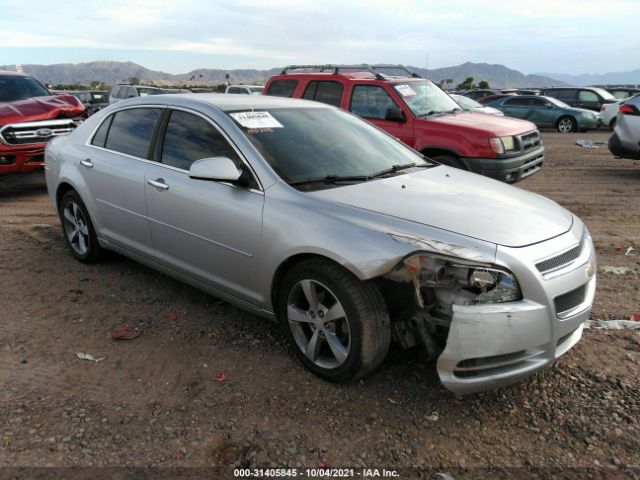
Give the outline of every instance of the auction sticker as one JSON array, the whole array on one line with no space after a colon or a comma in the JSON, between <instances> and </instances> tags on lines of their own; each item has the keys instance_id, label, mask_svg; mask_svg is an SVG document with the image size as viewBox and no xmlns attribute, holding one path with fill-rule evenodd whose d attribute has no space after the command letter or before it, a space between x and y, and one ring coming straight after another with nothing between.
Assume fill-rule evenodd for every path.
<instances>
[{"instance_id":1,"label":"auction sticker","mask_svg":"<svg viewBox=\"0 0 640 480\"><path fill-rule=\"evenodd\" d=\"M412 96L416 95L416 93L409 85L405 84L403 84L395 86L395 89L404 97Z\"/></svg>"},{"instance_id":2,"label":"auction sticker","mask_svg":"<svg viewBox=\"0 0 640 480\"><path fill-rule=\"evenodd\" d=\"M238 122L242 126L248 129L260 129L283 128L283 125L278 122L268 111L248 111L246 112L242 112L230 113L230 116Z\"/></svg>"}]
</instances>

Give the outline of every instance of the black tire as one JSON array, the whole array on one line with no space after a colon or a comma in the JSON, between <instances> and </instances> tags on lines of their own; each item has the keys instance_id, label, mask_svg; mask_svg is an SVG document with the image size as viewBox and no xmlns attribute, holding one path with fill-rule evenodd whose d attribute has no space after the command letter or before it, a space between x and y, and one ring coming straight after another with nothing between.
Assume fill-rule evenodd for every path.
<instances>
[{"instance_id":1,"label":"black tire","mask_svg":"<svg viewBox=\"0 0 640 480\"><path fill-rule=\"evenodd\" d=\"M577 131L577 123L575 118L568 116L564 116L559 118L556 124L556 129L561 133L571 133Z\"/></svg>"},{"instance_id":2,"label":"black tire","mask_svg":"<svg viewBox=\"0 0 640 480\"><path fill-rule=\"evenodd\" d=\"M84 203L76 191L70 190L63 195L60 201L59 212L63 235L68 246L71 252L77 260L86 263L95 263L102 259L105 250L99 245L94 227L86 207ZM86 248L82 250L79 240L77 245L73 242L71 233L78 224L74 224L70 218L65 217L65 212L73 212L73 205L75 205L80 214L75 216L77 221L80 217L83 221L80 225L86 233L82 235ZM78 234L78 240L81 234Z\"/></svg>"},{"instance_id":3,"label":"black tire","mask_svg":"<svg viewBox=\"0 0 640 480\"><path fill-rule=\"evenodd\" d=\"M615 116L610 122L609 125L610 129L613 131L615 127L617 119Z\"/></svg>"},{"instance_id":4,"label":"black tire","mask_svg":"<svg viewBox=\"0 0 640 480\"><path fill-rule=\"evenodd\" d=\"M430 157L432 159L441 164L456 168L463 170L467 170L465 164L458 158L452 155L442 154L443 155L438 155Z\"/></svg>"},{"instance_id":5,"label":"black tire","mask_svg":"<svg viewBox=\"0 0 640 480\"><path fill-rule=\"evenodd\" d=\"M295 265L284 277L279 289L277 308L278 317L293 350L304 365L316 375L333 382L347 382L356 380L374 371L383 361L388 353L391 335L390 321L384 300L377 286L371 282L364 282L342 267L322 259L310 259ZM349 334L348 353L344 362L331 367L321 366L307 357L299 341L302 328L306 329L307 342L317 328L309 323L289 321L289 306L298 308L291 300L297 294L300 283L309 281L317 284L318 288L327 287L318 294L319 305L331 298L340 303L345 313L343 323L346 319ZM326 357L333 355L328 340L322 337L320 353L324 350ZM308 311L313 310L309 304ZM321 360L319 355L317 362Z\"/></svg>"}]
</instances>

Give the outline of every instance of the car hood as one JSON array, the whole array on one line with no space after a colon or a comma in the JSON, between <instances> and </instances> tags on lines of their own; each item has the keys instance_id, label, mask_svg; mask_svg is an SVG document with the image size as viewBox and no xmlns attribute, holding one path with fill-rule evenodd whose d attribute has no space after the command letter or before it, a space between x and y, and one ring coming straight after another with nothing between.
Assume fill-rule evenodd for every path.
<instances>
[{"instance_id":1,"label":"car hood","mask_svg":"<svg viewBox=\"0 0 640 480\"><path fill-rule=\"evenodd\" d=\"M428 121L440 124L447 128L458 129L474 129L475 136L479 130L483 132L488 137L516 135L538 129L535 125L529 121L503 116L491 116L479 113L464 111L459 113L426 117Z\"/></svg>"},{"instance_id":2,"label":"car hood","mask_svg":"<svg viewBox=\"0 0 640 480\"><path fill-rule=\"evenodd\" d=\"M54 119L60 117L74 117L80 114L84 111L84 107L80 101L75 97L71 95L56 95L54 96L48 96L36 97L13 102L0 102L0 125L30 121L36 121Z\"/></svg>"},{"instance_id":3,"label":"car hood","mask_svg":"<svg viewBox=\"0 0 640 480\"><path fill-rule=\"evenodd\" d=\"M542 196L478 175L445 166L439 166L416 172L358 184L312 192L313 196L334 202L434 227L499 245L511 247L519 247L537 243L567 232L572 227L573 217L571 213L554 202Z\"/></svg>"}]
</instances>

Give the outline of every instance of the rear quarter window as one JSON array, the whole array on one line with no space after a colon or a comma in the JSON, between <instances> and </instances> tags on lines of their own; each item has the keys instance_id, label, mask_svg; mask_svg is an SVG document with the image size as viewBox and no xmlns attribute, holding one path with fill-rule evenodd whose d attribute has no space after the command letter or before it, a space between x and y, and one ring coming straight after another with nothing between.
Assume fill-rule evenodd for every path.
<instances>
[{"instance_id":1,"label":"rear quarter window","mask_svg":"<svg viewBox=\"0 0 640 480\"><path fill-rule=\"evenodd\" d=\"M298 83L298 80L289 79L273 80L265 94L271 96L288 97L292 97L295 89Z\"/></svg>"}]
</instances>

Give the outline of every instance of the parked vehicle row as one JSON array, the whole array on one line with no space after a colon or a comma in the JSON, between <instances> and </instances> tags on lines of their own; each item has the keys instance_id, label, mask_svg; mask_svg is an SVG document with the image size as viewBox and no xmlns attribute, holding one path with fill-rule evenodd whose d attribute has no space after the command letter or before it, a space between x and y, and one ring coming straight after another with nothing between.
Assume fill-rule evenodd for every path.
<instances>
[{"instance_id":1,"label":"parked vehicle row","mask_svg":"<svg viewBox=\"0 0 640 480\"><path fill-rule=\"evenodd\" d=\"M69 251L80 261L98 262L104 249L114 250L262 316L279 319L296 355L309 370L333 382L351 381L374 371L384 360L392 340L404 348L421 346L427 358L437 358L437 371L446 388L462 395L511 383L551 364L579 341L593 301L595 289L595 253L590 235L580 219L550 200L491 179L435 163L373 125L380 121L400 127L430 118L434 131L464 133L471 139L496 135L507 138L532 130L530 122L458 111L456 103L430 82L416 77L396 78L342 74L295 74L284 72L266 86L272 96L220 95L162 95L133 98L111 105L86 120L71 135L54 139L46 149L46 180L51 201L59 214ZM284 96L310 96L341 106L273 96L274 90ZM344 110L362 114L369 122Z\"/></svg>"},{"instance_id":2,"label":"parked vehicle row","mask_svg":"<svg viewBox=\"0 0 640 480\"><path fill-rule=\"evenodd\" d=\"M594 87L554 87L552 88L530 89L479 89L457 92L453 92L473 99L482 103L487 97L499 95L536 95L551 96L563 101L571 106L586 108L597 111L602 105L612 101L624 99L634 95L640 93L640 89L631 87L614 87L610 88Z\"/></svg>"},{"instance_id":3,"label":"parked vehicle row","mask_svg":"<svg viewBox=\"0 0 640 480\"><path fill-rule=\"evenodd\" d=\"M553 128L562 133L581 131L598 128L601 121L600 114L590 110L574 108L553 97L529 95L519 95L510 97L504 97L487 104L488 107L492 107L511 117L526 119L532 122L541 128Z\"/></svg>"}]
</instances>

